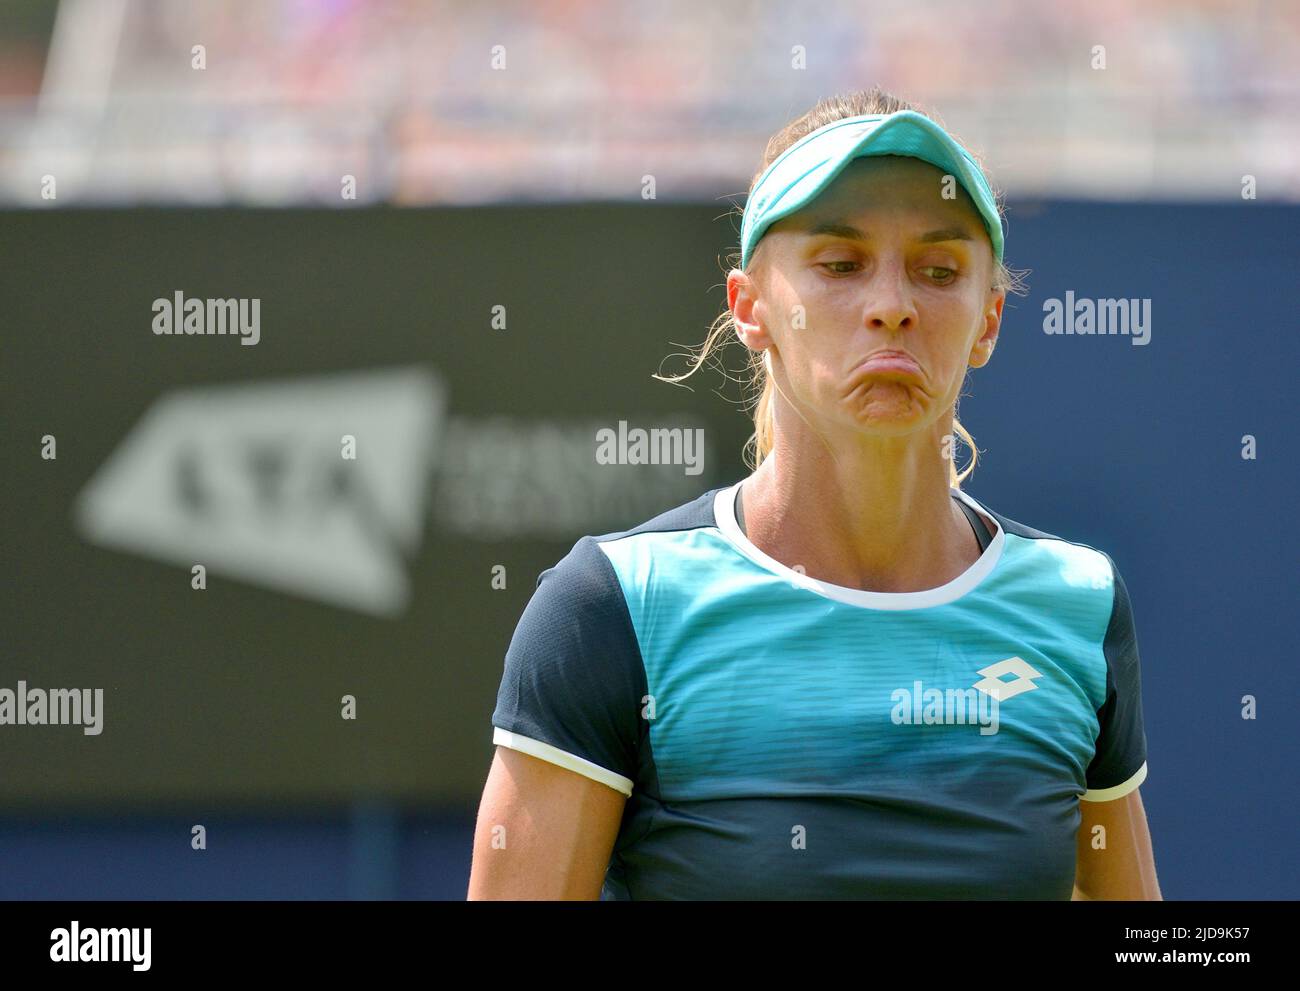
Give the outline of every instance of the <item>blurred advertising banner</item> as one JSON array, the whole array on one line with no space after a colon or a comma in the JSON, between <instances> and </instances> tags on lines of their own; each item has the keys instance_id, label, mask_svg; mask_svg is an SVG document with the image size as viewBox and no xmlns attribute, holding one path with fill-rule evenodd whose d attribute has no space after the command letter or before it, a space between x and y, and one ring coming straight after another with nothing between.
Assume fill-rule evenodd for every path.
<instances>
[{"instance_id":1,"label":"blurred advertising banner","mask_svg":"<svg viewBox=\"0 0 1300 991\"><path fill-rule=\"evenodd\" d=\"M10 560L25 562L6 616L0 688L103 690L102 729L94 738L58 725L1 727L0 795L14 803L345 800L362 793L461 802L480 788L491 753L489 718L508 640L540 574L584 535L625 529L738 476L749 422L740 408L713 395L721 380L704 372L682 389L650 378L688 365L664 359L701 340L718 308L717 234L707 210L677 207L636 221L662 236L699 242L693 267L623 246L627 208L541 208L359 212L110 211L7 214L12 249L4 267L6 425L22 443L9 451L7 485L20 526L9 540Z\"/></svg>"}]
</instances>

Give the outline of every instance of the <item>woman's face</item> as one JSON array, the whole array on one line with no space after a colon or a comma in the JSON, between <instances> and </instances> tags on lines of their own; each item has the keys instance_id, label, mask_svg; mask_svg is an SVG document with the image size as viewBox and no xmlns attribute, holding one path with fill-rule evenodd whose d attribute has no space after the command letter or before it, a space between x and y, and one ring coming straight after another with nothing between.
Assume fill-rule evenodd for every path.
<instances>
[{"instance_id":1,"label":"woman's face","mask_svg":"<svg viewBox=\"0 0 1300 991\"><path fill-rule=\"evenodd\" d=\"M902 435L932 424L954 407L967 367L986 364L998 334L1005 292L991 289L994 275L993 251L980 217L965 191L932 165L916 159L888 156L855 159L811 205L771 226L758 244L754 279L734 270L728 278L728 292L739 335L751 350L771 349L771 369L782 392L824 431ZM903 353L901 360L867 359L885 349Z\"/></svg>"}]
</instances>

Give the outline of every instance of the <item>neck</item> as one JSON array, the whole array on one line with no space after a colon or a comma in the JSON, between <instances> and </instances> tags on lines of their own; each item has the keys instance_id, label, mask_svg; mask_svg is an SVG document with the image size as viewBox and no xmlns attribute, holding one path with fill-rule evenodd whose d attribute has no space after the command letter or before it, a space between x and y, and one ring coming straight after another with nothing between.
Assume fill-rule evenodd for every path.
<instances>
[{"instance_id":1,"label":"neck","mask_svg":"<svg viewBox=\"0 0 1300 991\"><path fill-rule=\"evenodd\" d=\"M977 559L981 551L966 517L953 500L949 484L949 462L942 457L941 436L951 423L950 417L922 438L915 435L885 438L856 436L850 446L832 452L813 435L788 445L778 433L773 451L741 487L747 538L771 557L790 567L800 565L808 575L840 586L885 592L912 592L938 587L957 577Z\"/></svg>"}]
</instances>

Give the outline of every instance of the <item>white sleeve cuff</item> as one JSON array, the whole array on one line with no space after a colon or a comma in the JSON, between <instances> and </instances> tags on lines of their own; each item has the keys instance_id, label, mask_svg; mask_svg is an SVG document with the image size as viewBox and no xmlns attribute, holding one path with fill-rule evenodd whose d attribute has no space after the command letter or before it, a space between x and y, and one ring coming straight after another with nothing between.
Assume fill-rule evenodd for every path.
<instances>
[{"instance_id":1,"label":"white sleeve cuff","mask_svg":"<svg viewBox=\"0 0 1300 991\"><path fill-rule=\"evenodd\" d=\"M631 796L634 782L626 777L618 774L585 759L543 742L507 731L499 727L494 727L493 743L515 750L575 772L614 789L627 796Z\"/></svg>"},{"instance_id":2,"label":"white sleeve cuff","mask_svg":"<svg viewBox=\"0 0 1300 991\"><path fill-rule=\"evenodd\" d=\"M1079 796L1079 801L1102 802L1112 801L1124 796L1138 788L1146 778L1147 772L1147 763L1144 761L1140 768L1126 781L1121 784L1109 788L1089 790Z\"/></svg>"}]
</instances>

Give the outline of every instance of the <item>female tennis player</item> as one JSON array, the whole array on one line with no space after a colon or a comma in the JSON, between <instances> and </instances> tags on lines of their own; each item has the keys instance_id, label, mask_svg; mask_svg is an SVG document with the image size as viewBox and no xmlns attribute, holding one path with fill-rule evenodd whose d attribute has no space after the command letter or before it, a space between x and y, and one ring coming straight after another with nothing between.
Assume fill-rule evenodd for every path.
<instances>
[{"instance_id":1,"label":"female tennis player","mask_svg":"<svg viewBox=\"0 0 1300 991\"><path fill-rule=\"evenodd\" d=\"M962 491L951 448L954 431L974 446L954 415L966 372L991 360L1011 277L1003 262L1002 215L978 162L934 120L879 90L823 101L772 138L744 209L740 265L728 274L728 308L701 349L696 369L726 331L752 352L758 372L753 474L624 532L584 537L541 578L511 640L493 719L496 748L477 823L469 898L535 899L1159 899L1140 787L1146 773L1138 652L1128 594L1109 554L1009 520Z\"/></svg>"}]
</instances>

